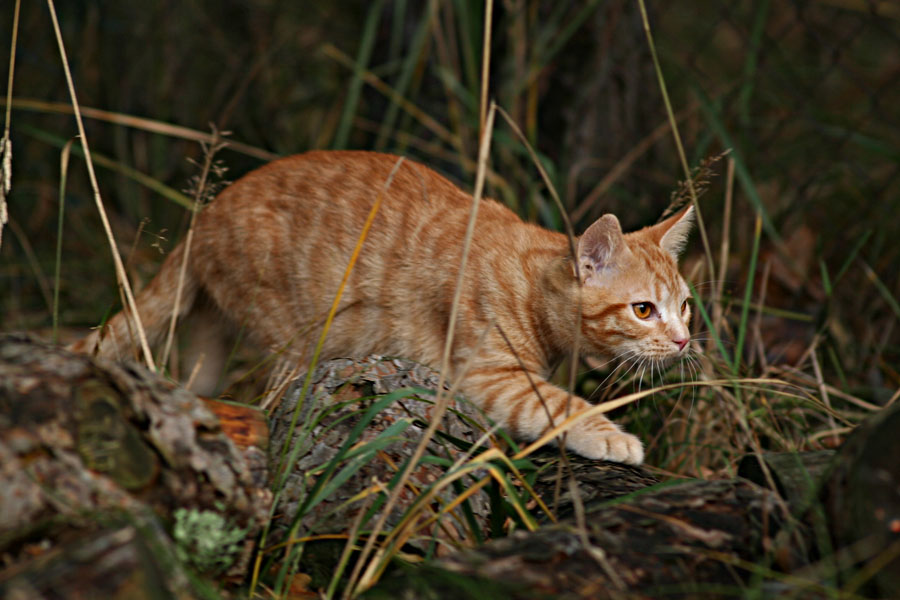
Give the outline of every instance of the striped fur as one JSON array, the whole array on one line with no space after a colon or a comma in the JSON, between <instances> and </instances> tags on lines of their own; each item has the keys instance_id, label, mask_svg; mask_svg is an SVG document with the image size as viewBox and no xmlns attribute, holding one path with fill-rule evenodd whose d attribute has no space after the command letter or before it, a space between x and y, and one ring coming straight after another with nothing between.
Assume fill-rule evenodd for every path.
<instances>
[{"instance_id":1,"label":"striped fur","mask_svg":"<svg viewBox=\"0 0 900 600\"><path fill-rule=\"evenodd\" d=\"M570 395L545 380L550 366L571 350L577 325L578 293L582 293L579 347L595 355L670 359L685 351L690 312L680 310L689 292L674 262L690 228L690 208L658 225L624 236L614 215L604 215L578 241L579 286L565 236L524 222L498 202L487 201L481 205L463 286L449 376L455 378L469 359L473 359L462 388L489 416L520 439L534 439L563 417L570 398L570 414L588 409L587 401ZM226 189L198 216L180 315L202 314L206 340L221 337L223 321L239 326L257 343L273 351L289 351L302 362L310 355L367 216L398 157L367 152L312 152L273 162L249 174ZM428 168L407 160L400 166L370 230L325 344L323 358L377 354L404 356L439 367L472 198ZM639 463L644 459L641 442L599 414L568 433L569 448L590 458ZM183 249L178 245L136 302L152 344L164 335L171 312ZM128 318L121 312L106 327L75 344L74 349L111 356L133 354ZM206 360L200 391L211 392L222 365ZM633 304L650 301L657 311L651 319L638 319Z\"/></svg>"}]
</instances>

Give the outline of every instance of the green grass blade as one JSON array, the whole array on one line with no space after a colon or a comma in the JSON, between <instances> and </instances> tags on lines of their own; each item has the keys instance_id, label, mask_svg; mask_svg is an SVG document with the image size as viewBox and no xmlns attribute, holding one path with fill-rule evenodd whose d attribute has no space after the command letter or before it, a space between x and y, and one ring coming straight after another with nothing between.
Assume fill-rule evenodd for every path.
<instances>
[{"instance_id":1,"label":"green grass blade","mask_svg":"<svg viewBox=\"0 0 900 600\"><path fill-rule=\"evenodd\" d=\"M564 25L554 22L560 19L551 18L550 25L545 24L543 31L548 32L553 38L548 40L542 53L539 48L540 56L535 59L537 64L529 71L529 76L518 84L515 90L516 95L533 83L536 78L561 50L599 5L599 0L589 0L571 20ZM560 3L559 7L565 7L566 3Z\"/></svg>"},{"instance_id":2,"label":"green grass blade","mask_svg":"<svg viewBox=\"0 0 900 600\"><path fill-rule=\"evenodd\" d=\"M754 77L756 70L762 35L765 29L766 19L768 15L770 0L759 1L750 37L748 50L744 66L743 81L739 96L739 113L743 127L749 127L751 123L750 110L750 103L754 88Z\"/></svg>"},{"instance_id":3,"label":"green grass blade","mask_svg":"<svg viewBox=\"0 0 900 600\"><path fill-rule=\"evenodd\" d=\"M714 327L709 314L704 305L700 295L695 288L692 283L688 281L687 284L691 292L695 307L698 309L705 324L714 340L719 351L724 359L729 365L733 366L733 360L728 353L718 332Z\"/></svg>"},{"instance_id":4,"label":"green grass blade","mask_svg":"<svg viewBox=\"0 0 900 600\"><path fill-rule=\"evenodd\" d=\"M335 456L329 461L324 473L320 476L298 508L294 516L286 540L295 539L303 517L308 511L314 499L318 502L325 496L320 496L320 491L331 479L332 475L343 461L350 449L360 438L363 430L369 425L376 415L389 405L397 400L415 394L414 390L410 388L405 388L391 393L384 396L367 409L363 416L353 429ZM293 559L302 545L288 543L287 551L276 579L275 590L282 590L288 574L292 567ZM284 465L284 470L279 475L273 510L280 496L280 492L299 457L300 445L300 439L294 442L294 449L291 453L291 458ZM291 439L289 435L285 445L286 449L290 444ZM295 424L290 429L294 430Z\"/></svg>"},{"instance_id":5,"label":"green grass blade","mask_svg":"<svg viewBox=\"0 0 900 600\"><path fill-rule=\"evenodd\" d=\"M724 147L731 148L731 156L735 162L735 174L742 189L756 210L761 214L763 227L768 237L779 245L783 245L783 241L770 218L768 212L756 190L756 188L740 148L737 146L726 128L718 110L716 110L711 100L701 88L695 83L689 84L700 104L701 109L706 118L708 123L717 136Z\"/></svg>"},{"instance_id":6,"label":"green grass blade","mask_svg":"<svg viewBox=\"0 0 900 600\"><path fill-rule=\"evenodd\" d=\"M743 354L743 349L748 325L749 313L754 285L761 236L762 220L761 216L757 214L754 230L754 235L749 268L745 288L743 304L741 308L741 313L737 335L737 340L734 355L733 369L735 374L738 374Z\"/></svg>"},{"instance_id":7,"label":"green grass blade","mask_svg":"<svg viewBox=\"0 0 900 600\"><path fill-rule=\"evenodd\" d=\"M477 90L479 86L479 67L477 58L480 54L480 44L483 37L483 21L476 18L480 13L476 11L474 19L470 11L470 0L454 0L453 5L455 11L459 41L462 57L462 68L465 81L465 88L469 90Z\"/></svg>"},{"instance_id":8,"label":"green grass blade","mask_svg":"<svg viewBox=\"0 0 900 600\"><path fill-rule=\"evenodd\" d=\"M298 515L308 509L308 503L318 495L319 491L330 478L333 472L337 469L340 462L346 459L351 448L361 436L363 431L371 422L377 414L396 401L400 399L412 396L417 392L411 388L402 388L382 397L365 411L363 416L354 427L337 453L329 462L323 474L317 478L317 482L310 491L308 496L309 500L305 501L298 510ZM282 475L282 484L286 477Z\"/></svg>"},{"instance_id":9,"label":"green grass blade","mask_svg":"<svg viewBox=\"0 0 900 600\"><path fill-rule=\"evenodd\" d=\"M384 0L378 0L371 5L365 22L359 49L356 60L356 67L352 72L352 78L350 83L340 119L332 146L335 149L343 149L347 147L347 142L358 103L363 81L362 74L370 62L376 36L377 28L384 3Z\"/></svg>"},{"instance_id":10,"label":"green grass blade","mask_svg":"<svg viewBox=\"0 0 900 600\"><path fill-rule=\"evenodd\" d=\"M190 198L180 192L137 170L108 157L91 151L91 157L94 164L119 173L133 180L164 197L193 212L194 204ZM19 130L41 141L63 149L68 142L64 139L26 124L19 124ZM84 153L82 148L76 145L72 147L72 154L84 158Z\"/></svg>"},{"instance_id":11,"label":"green grass blade","mask_svg":"<svg viewBox=\"0 0 900 600\"><path fill-rule=\"evenodd\" d=\"M400 75L394 88L400 97L404 97L408 90L417 66L423 55L425 44L428 39L435 5L434 1L429 1L421 20L413 37L412 44L407 53L407 57L403 64ZM398 116L399 106L395 99L391 97L391 102L385 112L375 145L375 149L383 149L386 145Z\"/></svg>"},{"instance_id":12,"label":"green grass blade","mask_svg":"<svg viewBox=\"0 0 900 600\"><path fill-rule=\"evenodd\" d=\"M882 296L885 301L900 321L900 305L886 285L881 280L875 272L867 263L862 262L864 269L868 278Z\"/></svg>"},{"instance_id":13,"label":"green grass blade","mask_svg":"<svg viewBox=\"0 0 900 600\"><path fill-rule=\"evenodd\" d=\"M900 162L900 150L898 150L896 143L872 137L846 127L837 125L827 125L817 124L817 130L831 137L841 141L841 143L848 142L856 145L865 150L891 161Z\"/></svg>"},{"instance_id":14,"label":"green grass blade","mask_svg":"<svg viewBox=\"0 0 900 600\"><path fill-rule=\"evenodd\" d=\"M59 212L57 230L57 237L54 278L54 286L52 310L52 343L56 344L58 340L59 314L59 300L62 256L62 246L66 187L70 154L74 141L74 137L66 143L61 152L60 163L59 204Z\"/></svg>"},{"instance_id":15,"label":"green grass blade","mask_svg":"<svg viewBox=\"0 0 900 600\"><path fill-rule=\"evenodd\" d=\"M392 443L404 439L399 435L412 425L412 419L403 419L394 423L382 432L374 439L358 448L356 452L350 453L340 458L347 460L347 464L322 486L314 496L310 494L310 501L303 504L303 513L307 512L332 494L340 487L354 474L373 459L378 451L383 449Z\"/></svg>"},{"instance_id":16,"label":"green grass blade","mask_svg":"<svg viewBox=\"0 0 900 600\"><path fill-rule=\"evenodd\" d=\"M824 259L820 258L819 261L820 271L822 282L826 297L830 297L833 292L833 288L828 272L827 266Z\"/></svg>"},{"instance_id":17,"label":"green grass blade","mask_svg":"<svg viewBox=\"0 0 900 600\"><path fill-rule=\"evenodd\" d=\"M404 22L406 17L408 5L407 0L395 0L393 3L393 21L391 27L391 34L388 55L391 61L399 60L402 51L403 35L405 32Z\"/></svg>"},{"instance_id":18,"label":"green grass blade","mask_svg":"<svg viewBox=\"0 0 900 600\"><path fill-rule=\"evenodd\" d=\"M862 235L853 248L847 255L843 263L834 278L831 286L836 286L846 273L852 263L873 234L873 230L869 229Z\"/></svg>"}]
</instances>

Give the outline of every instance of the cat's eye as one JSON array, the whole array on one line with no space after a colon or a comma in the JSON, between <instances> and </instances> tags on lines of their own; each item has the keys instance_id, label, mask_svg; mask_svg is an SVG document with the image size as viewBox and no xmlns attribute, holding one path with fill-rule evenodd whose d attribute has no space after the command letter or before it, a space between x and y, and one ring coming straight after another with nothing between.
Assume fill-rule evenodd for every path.
<instances>
[{"instance_id":1,"label":"cat's eye","mask_svg":"<svg viewBox=\"0 0 900 600\"><path fill-rule=\"evenodd\" d=\"M681 307L681 312L684 313L686 312L688 304L688 300L684 300Z\"/></svg>"},{"instance_id":2,"label":"cat's eye","mask_svg":"<svg viewBox=\"0 0 900 600\"><path fill-rule=\"evenodd\" d=\"M640 302L632 305L634 313L639 319L647 319L652 315L653 311L653 304L649 302Z\"/></svg>"}]
</instances>

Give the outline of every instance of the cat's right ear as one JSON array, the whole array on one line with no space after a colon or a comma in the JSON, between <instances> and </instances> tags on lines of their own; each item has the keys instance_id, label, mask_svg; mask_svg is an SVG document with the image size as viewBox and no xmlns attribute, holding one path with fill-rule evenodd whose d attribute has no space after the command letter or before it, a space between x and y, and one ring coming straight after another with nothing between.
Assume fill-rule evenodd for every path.
<instances>
[{"instance_id":1,"label":"cat's right ear","mask_svg":"<svg viewBox=\"0 0 900 600\"><path fill-rule=\"evenodd\" d=\"M613 214L606 214L592 224L579 239L577 246L578 265L582 283L588 283L600 276L603 270L611 267L616 251L624 245L624 236L618 219Z\"/></svg>"}]
</instances>

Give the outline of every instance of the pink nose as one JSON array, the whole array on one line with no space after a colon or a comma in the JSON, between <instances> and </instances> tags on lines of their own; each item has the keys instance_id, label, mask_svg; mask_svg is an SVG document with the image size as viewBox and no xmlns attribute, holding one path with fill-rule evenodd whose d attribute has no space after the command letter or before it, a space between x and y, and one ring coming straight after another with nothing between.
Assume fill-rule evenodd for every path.
<instances>
[{"instance_id":1,"label":"pink nose","mask_svg":"<svg viewBox=\"0 0 900 600\"><path fill-rule=\"evenodd\" d=\"M679 349L679 351L682 351L689 342L691 340L687 339L676 339L672 342L677 345Z\"/></svg>"}]
</instances>

